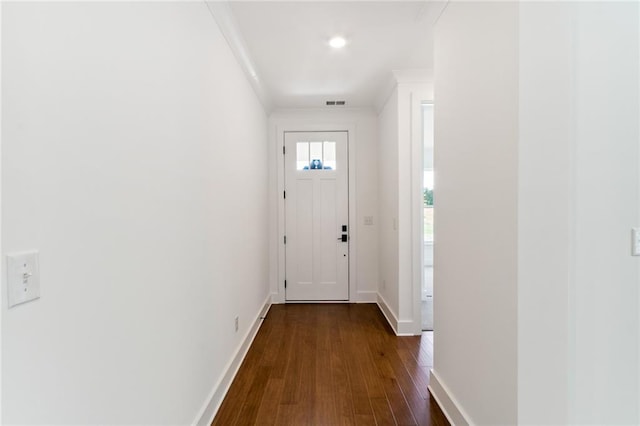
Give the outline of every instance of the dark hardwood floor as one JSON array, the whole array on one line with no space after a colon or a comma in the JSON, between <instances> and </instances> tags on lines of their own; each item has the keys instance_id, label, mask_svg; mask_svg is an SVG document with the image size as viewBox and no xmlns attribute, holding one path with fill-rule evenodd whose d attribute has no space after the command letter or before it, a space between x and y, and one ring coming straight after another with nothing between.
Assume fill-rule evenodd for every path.
<instances>
[{"instance_id":1,"label":"dark hardwood floor","mask_svg":"<svg viewBox=\"0 0 640 426\"><path fill-rule=\"evenodd\" d=\"M448 425L446 418L428 392L429 370L432 365L432 333L411 337L396 337L377 306L373 304L289 304L272 306L213 422L216 426L243 425Z\"/></svg>"}]
</instances>

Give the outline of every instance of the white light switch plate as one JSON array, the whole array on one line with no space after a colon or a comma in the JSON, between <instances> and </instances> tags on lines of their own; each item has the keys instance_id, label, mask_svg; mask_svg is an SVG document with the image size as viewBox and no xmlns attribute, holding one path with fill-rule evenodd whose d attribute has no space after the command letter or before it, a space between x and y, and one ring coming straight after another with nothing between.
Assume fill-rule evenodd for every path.
<instances>
[{"instance_id":1,"label":"white light switch plate","mask_svg":"<svg viewBox=\"0 0 640 426\"><path fill-rule=\"evenodd\" d=\"M632 228L632 256L640 256L640 228Z\"/></svg>"},{"instance_id":2,"label":"white light switch plate","mask_svg":"<svg viewBox=\"0 0 640 426\"><path fill-rule=\"evenodd\" d=\"M39 298L40 294L38 255L38 251L28 251L30 252L15 253L7 255L8 291L8 298L9 308Z\"/></svg>"}]
</instances>

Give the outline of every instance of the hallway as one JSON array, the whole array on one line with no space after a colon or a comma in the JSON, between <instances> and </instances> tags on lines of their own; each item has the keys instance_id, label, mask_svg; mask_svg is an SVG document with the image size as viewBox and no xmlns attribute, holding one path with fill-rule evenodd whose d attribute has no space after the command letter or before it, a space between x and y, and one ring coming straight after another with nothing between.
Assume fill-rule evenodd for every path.
<instances>
[{"instance_id":1,"label":"hallway","mask_svg":"<svg viewBox=\"0 0 640 426\"><path fill-rule=\"evenodd\" d=\"M640 2L405 1L169 1L53 2L0 1L0 238L0 423L28 425L284 425L385 424L526 425L640 425ZM420 306L433 313L434 332L424 332ZM289 305L290 301L329 301L349 304ZM322 294L329 285L341 291Z\"/></svg>"},{"instance_id":2,"label":"hallway","mask_svg":"<svg viewBox=\"0 0 640 426\"><path fill-rule=\"evenodd\" d=\"M333 425L346 424L369 425L449 425L427 388L432 360L433 332L413 337L396 337L377 306L373 304L288 304L272 306L243 363L214 421L213 425Z\"/></svg>"}]
</instances>

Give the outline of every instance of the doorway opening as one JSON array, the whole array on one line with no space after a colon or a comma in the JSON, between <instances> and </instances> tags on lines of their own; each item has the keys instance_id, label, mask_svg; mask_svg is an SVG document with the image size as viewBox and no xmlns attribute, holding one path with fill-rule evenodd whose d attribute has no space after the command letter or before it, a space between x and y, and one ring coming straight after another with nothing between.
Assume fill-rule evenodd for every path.
<instances>
[{"instance_id":1,"label":"doorway opening","mask_svg":"<svg viewBox=\"0 0 640 426\"><path fill-rule=\"evenodd\" d=\"M423 270L423 275L421 297L421 307L422 331L433 331L433 299L434 295L433 288L434 244L434 186L435 182L434 165L434 103L422 102L423 154Z\"/></svg>"}]
</instances>

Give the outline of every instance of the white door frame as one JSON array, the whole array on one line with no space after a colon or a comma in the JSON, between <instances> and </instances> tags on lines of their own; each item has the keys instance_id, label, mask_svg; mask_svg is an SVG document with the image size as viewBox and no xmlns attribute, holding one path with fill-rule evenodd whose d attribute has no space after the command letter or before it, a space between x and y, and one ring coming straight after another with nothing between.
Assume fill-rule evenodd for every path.
<instances>
[{"instance_id":1,"label":"white door frame","mask_svg":"<svg viewBox=\"0 0 640 426\"><path fill-rule=\"evenodd\" d=\"M0 273L0 284L4 279L4 253L2 250L1 242L2 230L1 228L2 218L0 217ZM2 370L0 367L0 423L2 418ZM6 303L4 289L0 289L0 309L4 309L4 303ZM0 161L0 207L2 203L1 201L2 197L1 190L2 186L1 183L1 166L2 162ZM0 337L0 365L2 365L2 340ZM0 314L0 336L2 336L3 331L2 316ZM2 7L0 4L0 23L2 20ZM0 160L1 160L2 142L0 137ZM1 50L0 48L0 69L2 69ZM0 128L2 128L1 117L2 117L0 105ZM2 97L2 88L0 84L0 100ZM0 47L2 44L2 37L0 34ZM0 71L0 82L2 82L1 71Z\"/></svg>"},{"instance_id":2,"label":"white door frame","mask_svg":"<svg viewBox=\"0 0 640 426\"><path fill-rule=\"evenodd\" d=\"M411 95L411 140L412 162L411 166L412 172L411 202L412 220L412 281L414 333L419 336L422 332L422 306L421 302L424 277L424 203L423 199L424 177L424 143L423 112L422 107L423 103L435 104L424 91L418 91Z\"/></svg>"},{"instance_id":3,"label":"white door frame","mask_svg":"<svg viewBox=\"0 0 640 426\"><path fill-rule=\"evenodd\" d=\"M276 194L278 198L277 205L277 274L276 292L272 294L272 303L286 303L284 283L286 273L285 266L285 247L284 243L285 227L284 181L285 171L283 148L285 132L344 131L348 133L348 158L349 230L349 300L342 302L328 302L332 303L357 303L356 275L357 267L357 243L356 184L355 180L356 172L356 125L352 123L341 123L331 122L323 123L311 122L307 119L301 120L288 120L275 125L275 148L276 164L277 186Z\"/></svg>"}]
</instances>

